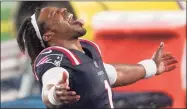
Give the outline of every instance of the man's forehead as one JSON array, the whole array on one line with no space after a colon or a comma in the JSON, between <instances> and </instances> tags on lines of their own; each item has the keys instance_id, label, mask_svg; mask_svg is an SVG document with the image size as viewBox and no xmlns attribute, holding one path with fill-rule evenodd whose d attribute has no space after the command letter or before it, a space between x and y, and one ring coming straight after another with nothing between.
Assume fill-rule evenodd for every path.
<instances>
[{"instance_id":1,"label":"man's forehead","mask_svg":"<svg viewBox=\"0 0 187 109\"><path fill-rule=\"evenodd\" d=\"M60 9L56 7L44 7L46 8L42 8L41 12L49 12Z\"/></svg>"},{"instance_id":2,"label":"man's forehead","mask_svg":"<svg viewBox=\"0 0 187 109\"><path fill-rule=\"evenodd\" d=\"M60 9L56 7L44 7L46 8L42 8L40 12L39 19L37 20L41 21L45 21L48 20L50 14L54 11Z\"/></svg>"}]
</instances>

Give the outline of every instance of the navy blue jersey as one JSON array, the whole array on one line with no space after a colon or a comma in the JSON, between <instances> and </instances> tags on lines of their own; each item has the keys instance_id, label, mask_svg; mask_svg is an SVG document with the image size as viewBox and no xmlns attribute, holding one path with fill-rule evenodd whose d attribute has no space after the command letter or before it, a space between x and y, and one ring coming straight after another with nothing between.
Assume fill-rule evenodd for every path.
<instances>
[{"instance_id":1,"label":"navy blue jersey","mask_svg":"<svg viewBox=\"0 0 187 109\"><path fill-rule=\"evenodd\" d=\"M69 73L69 84L71 89L81 96L80 100L77 102L73 104L69 105L62 105L61 108L68 108L85 109L106 108L111 108L112 105L113 107L112 100L111 101L112 97L111 89L109 85L109 80L104 67L99 48L98 47L95 43L86 40L80 39L81 44L83 49L85 53L83 53L77 50L71 49L66 49L62 47L55 46L44 49L38 56L35 61L34 68L36 78L42 83L41 78L42 80L42 75L48 70L51 68L56 67L62 67L66 69Z\"/></svg>"}]
</instances>

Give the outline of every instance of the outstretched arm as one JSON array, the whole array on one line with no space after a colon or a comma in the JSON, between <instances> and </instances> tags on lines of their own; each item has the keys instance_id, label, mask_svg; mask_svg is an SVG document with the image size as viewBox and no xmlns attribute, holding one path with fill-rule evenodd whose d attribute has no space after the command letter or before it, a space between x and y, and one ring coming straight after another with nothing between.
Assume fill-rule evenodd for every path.
<instances>
[{"instance_id":1,"label":"outstretched arm","mask_svg":"<svg viewBox=\"0 0 187 109\"><path fill-rule=\"evenodd\" d=\"M116 81L115 82L112 86L112 87L116 87L128 85L133 83L144 78L146 73L145 74L145 70L143 66L142 65L138 65L137 63L137 65L123 64L113 64L114 68L116 69L117 77Z\"/></svg>"},{"instance_id":2,"label":"outstretched arm","mask_svg":"<svg viewBox=\"0 0 187 109\"><path fill-rule=\"evenodd\" d=\"M170 71L175 69L177 61L175 57L170 54L172 53L165 52L167 53L163 53L164 44L162 42L160 46L157 50L153 56L152 59L146 60L143 61L139 63L134 65L122 64L113 64L113 66L115 69L117 73L117 77L115 83L111 86L115 87L128 85L133 83L144 78L148 78L152 76L162 74L162 73Z\"/></svg>"}]
</instances>

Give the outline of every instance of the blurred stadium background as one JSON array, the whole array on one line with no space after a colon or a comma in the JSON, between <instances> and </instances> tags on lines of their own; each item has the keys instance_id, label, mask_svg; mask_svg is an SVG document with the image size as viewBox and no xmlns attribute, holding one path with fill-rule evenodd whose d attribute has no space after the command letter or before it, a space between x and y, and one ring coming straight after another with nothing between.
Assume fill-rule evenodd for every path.
<instances>
[{"instance_id":1,"label":"blurred stadium background","mask_svg":"<svg viewBox=\"0 0 187 109\"><path fill-rule=\"evenodd\" d=\"M165 50L170 51L179 59L178 68L171 72L150 79L142 80L134 84L124 87L113 89L115 92L114 100L116 107L134 107L138 108L149 107L163 107L186 108L186 19L186 3L174 1L162 2L147 1L141 2L119 2L96 2L92 1L88 2L83 2L45 1L22 1L18 2L1 2L1 108L9 107L20 108L18 107L33 108L44 107L40 97L40 90L33 77L28 57L21 53L18 48L15 38L16 38L16 33L21 23L25 17L31 15L36 7L54 6L61 7L65 7L70 11L76 15L76 16L81 18L86 22L85 27L88 31L84 38L94 41L101 47L104 61L108 63L136 63L141 60L151 57L151 56L161 41L165 41Z\"/></svg>"}]
</instances>

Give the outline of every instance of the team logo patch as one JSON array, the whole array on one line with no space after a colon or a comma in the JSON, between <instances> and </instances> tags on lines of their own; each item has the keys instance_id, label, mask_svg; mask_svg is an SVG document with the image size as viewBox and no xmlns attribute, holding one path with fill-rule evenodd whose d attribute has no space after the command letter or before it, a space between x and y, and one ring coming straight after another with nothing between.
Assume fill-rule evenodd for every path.
<instances>
[{"instance_id":1,"label":"team logo patch","mask_svg":"<svg viewBox=\"0 0 187 109\"><path fill-rule=\"evenodd\" d=\"M52 64L58 67L60 66L63 56L62 54L50 54L46 56L41 59L36 65L36 67L37 67L43 64L48 63Z\"/></svg>"}]
</instances>

